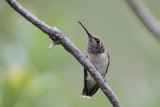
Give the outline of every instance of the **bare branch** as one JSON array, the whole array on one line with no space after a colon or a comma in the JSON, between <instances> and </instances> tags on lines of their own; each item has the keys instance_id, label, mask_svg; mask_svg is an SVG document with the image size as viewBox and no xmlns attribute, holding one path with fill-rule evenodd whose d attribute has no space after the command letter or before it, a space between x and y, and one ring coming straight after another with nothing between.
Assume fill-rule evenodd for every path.
<instances>
[{"instance_id":1,"label":"bare branch","mask_svg":"<svg viewBox=\"0 0 160 107\"><path fill-rule=\"evenodd\" d=\"M82 66L84 66L85 69L90 72L90 73L97 83L101 89L108 98L114 107L121 107L120 101L119 100L112 90L108 85L106 82L97 70L93 65L83 54L73 43L58 30L55 30L57 29L51 27L38 19L38 18L33 15L19 4L16 0L6 0L10 5L10 6L14 9L25 18L41 30L45 33L48 34L51 39L55 42L62 45L67 51L73 55Z\"/></svg>"},{"instance_id":2,"label":"bare branch","mask_svg":"<svg viewBox=\"0 0 160 107\"><path fill-rule=\"evenodd\" d=\"M128 2L131 6L135 12L146 26L156 37L160 38L160 24L153 16L150 12L145 6L141 0L127 0Z\"/></svg>"}]
</instances>

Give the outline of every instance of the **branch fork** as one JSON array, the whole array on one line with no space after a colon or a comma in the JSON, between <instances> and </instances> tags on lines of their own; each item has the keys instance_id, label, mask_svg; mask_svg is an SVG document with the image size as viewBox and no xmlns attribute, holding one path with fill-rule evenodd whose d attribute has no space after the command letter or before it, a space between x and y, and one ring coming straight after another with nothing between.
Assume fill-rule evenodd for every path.
<instances>
[{"instance_id":1,"label":"branch fork","mask_svg":"<svg viewBox=\"0 0 160 107\"><path fill-rule=\"evenodd\" d=\"M49 38L53 40L53 41L49 47L48 48L49 51L53 46L58 45L60 44L60 40L57 38L61 37L59 36L62 35L61 31L59 30L55 27L51 28L56 32L56 35L49 35Z\"/></svg>"}]
</instances>

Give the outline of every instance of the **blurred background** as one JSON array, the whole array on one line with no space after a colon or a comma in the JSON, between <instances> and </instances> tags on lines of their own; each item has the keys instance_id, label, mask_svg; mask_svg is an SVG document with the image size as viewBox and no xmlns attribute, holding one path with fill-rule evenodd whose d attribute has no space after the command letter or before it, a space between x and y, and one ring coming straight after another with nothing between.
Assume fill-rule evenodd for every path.
<instances>
[{"instance_id":1,"label":"blurred background","mask_svg":"<svg viewBox=\"0 0 160 107\"><path fill-rule=\"evenodd\" d=\"M108 83L118 97L123 107L160 107L160 60L160 41L148 30L134 13L125 0L94 0L90 1L82 0L38 0L18 0L22 5L41 20L51 26L56 26L66 36L86 55L87 38L88 40L86 33L77 21L81 21L92 34L100 37L103 41L106 48L110 54L111 61L108 72L106 76ZM50 51L48 47L52 42L47 35L34 26L13 10L4 0L0 0L0 107L110 107L112 106L101 90L100 90L90 99L85 99L81 96L83 85L83 68L72 55L65 51L61 45L53 47ZM147 7L158 20L160 20L160 0L143 0L143 1Z\"/></svg>"}]
</instances>

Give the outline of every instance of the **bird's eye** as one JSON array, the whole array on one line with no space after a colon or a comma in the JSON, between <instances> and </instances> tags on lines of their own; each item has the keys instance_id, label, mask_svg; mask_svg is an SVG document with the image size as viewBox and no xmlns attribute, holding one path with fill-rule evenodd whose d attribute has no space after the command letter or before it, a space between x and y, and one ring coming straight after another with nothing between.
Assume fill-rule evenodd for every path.
<instances>
[{"instance_id":1,"label":"bird's eye","mask_svg":"<svg viewBox=\"0 0 160 107\"><path fill-rule=\"evenodd\" d=\"M99 39L95 39L95 40L97 43L98 45L100 42L100 40Z\"/></svg>"}]
</instances>

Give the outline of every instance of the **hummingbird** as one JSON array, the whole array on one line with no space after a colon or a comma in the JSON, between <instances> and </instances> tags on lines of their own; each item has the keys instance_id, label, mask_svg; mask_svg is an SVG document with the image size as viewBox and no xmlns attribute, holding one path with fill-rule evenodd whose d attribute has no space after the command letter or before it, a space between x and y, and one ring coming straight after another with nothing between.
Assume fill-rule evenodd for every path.
<instances>
[{"instance_id":1,"label":"hummingbird","mask_svg":"<svg viewBox=\"0 0 160 107\"><path fill-rule=\"evenodd\" d=\"M87 54L87 56L86 56L99 72L104 79L105 77L105 76L108 70L108 68L110 61L110 57L108 52L104 47L102 40L99 38L90 34L88 31L80 21L78 21L82 27L83 27L86 32L88 36ZM93 96L97 91L99 88L99 87L96 82L87 70L86 71L84 67L84 87L82 92L82 96L85 97L89 98Z\"/></svg>"}]
</instances>

